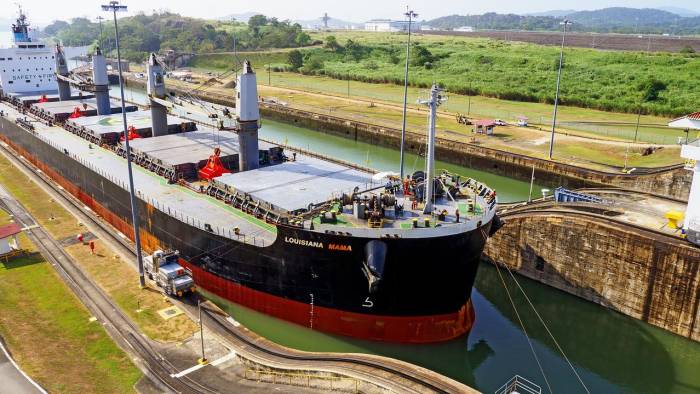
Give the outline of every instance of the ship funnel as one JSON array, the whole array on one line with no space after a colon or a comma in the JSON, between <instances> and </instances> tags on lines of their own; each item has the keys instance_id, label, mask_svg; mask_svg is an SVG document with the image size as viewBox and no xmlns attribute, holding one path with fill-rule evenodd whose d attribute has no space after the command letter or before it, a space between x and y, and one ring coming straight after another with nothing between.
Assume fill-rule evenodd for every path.
<instances>
[{"instance_id":1,"label":"ship funnel","mask_svg":"<svg viewBox=\"0 0 700 394\"><path fill-rule=\"evenodd\" d=\"M260 118L258 105L257 84L255 74L249 61L247 59L244 63L242 73L238 76L236 110L239 145L239 167L240 171L252 170L259 167L258 131Z\"/></svg>"},{"instance_id":2,"label":"ship funnel","mask_svg":"<svg viewBox=\"0 0 700 394\"><path fill-rule=\"evenodd\" d=\"M98 46L95 53L92 58L92 73L97 105L97 111L99 115L107 115L111 114L111 105L109 95L109 82L107 73L106 60Z\"/></svg>"},{"instance_id":3,"label":"ship funnel","mask_svg":"<svg viewBox=\"0 0 700 394\"><path fill-rule=\"evenodd\" d=\"M159 136L168 134L167 115L167 108L159 102L166 98L166 92L165 88L163 67L157 58L155 53L151 53L147 66L147 79L148 77L147 91L149 98L151 111L152 125L152 136Z\"/></svg>"},{"instance_id":4,"label":"ship funnel","mask_svg":"<svg viewBox=\"0 0 700 394\"><path fill-rule=\"evenodd\" d=\"M68 77L69 73L68 67L64 52L61 46L57 43L55 51L56 68L55 68L57 76ZM61 101L70 100L71 98L71 89L69 83L57 77L56 79L58 86L59 98Z\"/></svg>"}]
</instances>

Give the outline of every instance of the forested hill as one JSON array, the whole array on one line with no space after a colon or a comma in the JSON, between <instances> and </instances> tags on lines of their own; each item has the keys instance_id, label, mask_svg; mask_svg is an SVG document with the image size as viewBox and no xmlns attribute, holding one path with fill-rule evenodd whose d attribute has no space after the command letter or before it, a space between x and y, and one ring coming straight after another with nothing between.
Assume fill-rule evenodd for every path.
<instances>
[{"instance_id":1,"label":"forested hill","mask_svg":"<svg viewBox=\"0 0 700 394\"><path fill-rule=\"evenodd\" d=\"M561 29L560 22L565 17L574 22L572 30L591 32L637 33L700 34L700 17L685 17L666 11L655 9L643 9L615 7L591 11L577 11L564 16L544 16L486 13L482 15L453 15L442 17L426 22L430 26L442 29L453 29L463 26L471 26L477 29L516 30L556 30Z\"/></svg>"},{"instance_id":2,"label":"forested hill","mask_svg":"<svg viewBox=\"0 0 700 394\"><path fill-rule=\"evenodd\" d=\"M234 49L234 40L237 49L255 49L301 47L312 44L309 35L303 32L300 25L259 15L252 16L247 23L232 21L216 21L191 18L168 12L162 12L149 15L143 14L123 18L119 20L120 39L122 54L132 60L143 60L148 52L170 49L203 53L217 51L230 51ZM113 23L104 22L102 26L102 34L100 38L100 25L86 18L74 18L70 22L56 21L44 28L42 32L70 46L101 44L107 52L114 50L114 28Z\"/></svg>"}]
</instances>

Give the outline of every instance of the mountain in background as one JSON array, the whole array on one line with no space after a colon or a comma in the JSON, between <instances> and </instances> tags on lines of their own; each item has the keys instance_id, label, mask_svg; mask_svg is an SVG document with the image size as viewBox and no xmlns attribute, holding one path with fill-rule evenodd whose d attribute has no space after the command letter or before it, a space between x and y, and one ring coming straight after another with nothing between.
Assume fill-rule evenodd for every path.
<instances>
[{"instance_id":1,"label":"mountain in background","mask_svg":"<svg viewBox=\"0 0 700 394\"><path fill-rule=\"evenodd\" d=\"M604 29L613 30L624 28L632 28L637 29L641 26L657 26L670 25L676 22L683 17L676 14L666 11L655 9L640 9L620 7L613 7L599 10L587 11L579 11L565 16L576 23L589 28L604 30Z\"/></svg>"},{"instance_id":2,"label":"mountain in background","mask_svg":"<svg viewBox=\"0 0 700 394\"><path fill-rule=\"evenodd\" d=\"M684 8L678 7L669 6L665 6L663 7L655 7L658 9L673 13L683 17L695 17L700 16L700 12Z\"/></svg>"},{"instance_id":3,"label":"mountain in background","mask_svg":"<svg viewBox=\"0 0 700 394\"><path fill-rule=\"evenodd\" d=\"M239 22L248 23L248 21L252 16L256 15L260 15L262 13L256 12L247 12L243 13L231 14L225 16L216 18L216 20L223 21L230 21L234 19Z\"/></svg>"},{"instance_id":4,"label":"mountain in background","mask_svg":"<svg viewBox=\"0 0 700 394\"><path fill-rule=\"evenodd\" d=\"M541 16L558 17L562 17L578 12L575 10L571 9L569 10L553 10L541 12L531 13L526 14L525 16Z\"/></svg>"},{"instance_id":5,"label":"mountain in background","mask_svg":"<svg viewBox=\"0 0 700 394\"><path fill-rule=\"evenodd\" d=\"M334 18L331 17L328 21L328 28L333 29L358 28L364 27L364 24L362 23L351 22ZM320 17L316 19L306 20L296 20L292 22L298 23L304 28L323 28L323 22Z\"/></svg>"},{"instance_id":6,"label":"mountain in background","mask_svg":"<svg viewBox=\"0 0 700 394\"><path fill-rule=\"evenodd\" d=\"M14 18L0 17L0 31L10 33L11 25L16 22Z\"/></svg>"},{"instance_id":7,"label":"mountain in background","mask_svg":"<svg viewBox=\"0 0 700 394\"><path fill-rule=\"evenodd\" d=\"M508 30L532 30L536 31L561 30L560 23L564 16L575 23L571 30L584 32L619 33L687 34L700 34L700 16L692 17L683 17L672 12L656 9L642 9L619 7L612 7L598 10L586 11L577 11L570 13L565 10L526 15L488 13L481 15L453 15L437 18L426 23L432 27L449 30L465 26L471 26L477 29ZM565 14L556 16L546 15L550 13Z\"/></svg>"}]
</instances>

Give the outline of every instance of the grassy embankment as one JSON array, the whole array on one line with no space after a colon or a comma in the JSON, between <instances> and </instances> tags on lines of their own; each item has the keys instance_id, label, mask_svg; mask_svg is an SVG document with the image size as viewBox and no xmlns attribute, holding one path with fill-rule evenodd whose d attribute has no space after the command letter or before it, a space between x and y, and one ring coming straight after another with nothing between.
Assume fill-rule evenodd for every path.
<instances>
[{"instance_id":1,"label":"grassy embankment","mask_svg":"<svg viewBox=\"0 0 700 394\"><path fill-rule=\"evenodd\" d=\"M417 35L414 40L432 54L411 67L411 83L416 86L428 87L434 80L442 83L450 91L461 94L471 91L484 96L521 101L553 102L556 73L559 57L559 48L555 47L487 39L447 36ZM667 84L668 90L661 92L660 99L643 103L642 108L649 113L667 115L679 115L696 110L694 106L700 97L700 81L692 77L700 71L700 58L694 54L648 53L625 51L605 51L581 48L566 48L561 98L563 104L612 111L636 113L641 97L638 85L650 79L658 79ZM403 83L403 53L405 34L376 34L365 32L339 32L334 34L339 44L347 47L348 38L357 43L351 50L332 51L316 49L308 50L307 71L343 78L349 75L354 79L375 82ZM318 70L308 66L315 65L314 56L322 62ZM328 33L316 33L314 39L325 39ZM428 57L432 67L425 67L423 62Z\"/></svg>"},{"instance_id":2,"label":"grassy embankment","mask_svg":"<svg viewBox=\"0 0 700 394\"><path fill-rule=\"evenodd\" d=\"M0 334L5 340L16 361L24 371L50 392L61 393L118 393L133 392L133 386L141 378L141 373L111 339L98 321L90 321L90 314L41 255L37 254L35 247L23 233L20 237L20 245L31 252L28 256L13 259L8 262L0 262ZM0 226L9 222L9 216L0 209Z\"/></svg>"},{"instance_id":3,"label":"grassy embankment","mask_svg":"<svg viewBox=\"0 0 700 394\"><path fill-rule=\"evenodd\" d=\"M513 121L519 115L526 115L532 123L548 128L551 123L553 90L556 74L557 48L527 44L459 37L419 36L415 39L431 52L434 60L430 69L420 66L411 66L411 84L417 88L409 91L409 103L413 103L433 80L445 85L451 96L450 102L443 106L443 110ZM633 52L614 52L583 49L567 49L567 58L562 87L562 103L571 105L562 107L559 120L562 128L590 132L598 135L632 139L635 133L636 115L587 110L576 106L636 113L642 95L637 86L653 77L669 85L657 100L642 103L644 110L650 113L673 114L690 112L700 96L696 81L689 76L700 69L700 59L677 54L644 54ZM347 83L339 78L373 82L369 84L351 83L351 95L373 99L400 102L402 98L403 56L400 51L405 35L391 34L333 32L317 34L314 39L323 39L333 33L342 46L349 38L361 44L359 49L350 51L346 48L335 52L318 48L304 51L306 58L303 71L308 74L332 77L316 79L297 74L272 75L272 85L343 95L347 95ZM672 144L684 132L665 128L667 117L642 116L642 126L637 137L641 140L657 144ZM200 68L226 70L234 62L228 55L209 55L195 58L192 65ZM259 69L270 63L274 69L288 69L287 61L281 53L269 54L246 54ZM472 99L458 93L467 93L481 95ZM266 82L268 77L260 72L260 82Z\"/></svg>"},{"instance_id":4,"label":"grassy embankment","mask_svg":"<svg viewBox=\"0 0 700 394\"><path fill-rule=\"evenodd\" d=\"M400 101L402 96L401 88L393 85L351 82L351 97L347 99L347 81L339 81L328 77L306 76L289 73L271 73L272 88L268 84L265 72L258 72L259 92L264 97L274 97L298 108L395 128L401 128L402 113ZM588 167L608 170L611 166L622 167L627 159L628 166L639 167L663 166L680 162L678 147L669 146L651 155L642 156L642 152L648 145L634 143L627 152L627 144L620 139L610 136L601 136L590 132L559 129L571 135L589 137L585 139L564 135L557 135L555 154L555 159L574 163ZM548 128L535 125L529 128L511 127L499 127L493 137L471 134L472 127L458 124L453 113L446 112L438 121L438 135L442 137L541 158L548 157ZM423 134L426 126L426 114L424 109L412 103L407 118L408 129ZM495 106L525 105L535 107L546 107L542 104L532 103L518 103L480 97L473 99L473 103L483 101ZM601 118L607 114L599 111L568 107L561 110L573 116L586 116L582 113L593 113ZM232 96L233 92L220 86L211 86L206 90ZM169 79L168 85L191 89L193 85ZM416 87L409 90L410 98L416 98L424 92ZM229 55L217 55L219 65L228 64L224 59ZM626 114L611 114L622 118L633 116ZM452 103L460 99L451 94L450 99ZM200 58L200 67L208 61ZM345 96L339 93L345 88ZM545 108L536 108L542 112Z\"/></svg>"},{"instance_id":5,"label":"grassy embankment","mask_svg":"<svg viewBox=\"0 0 700 394\"><path fill-rule=\"evenodd\" d=\"M141 290L138 285L138 275L134 269L112 252L104 242L98 239L95 243L95 254L91 254L88 246L76 244L64 248L75 260L139 327L150 338L163 342L180 341L192 335L196 330L196 324L183 314L164 321L158 314L157 311L169 306L159 292L148 288ZM25 207L34 217L56 240L74 239L78 234L87 232L86 227L41 189L37 184L21 173L4 157L0 156L0 181Z\"/></svg>"}]
</instances>

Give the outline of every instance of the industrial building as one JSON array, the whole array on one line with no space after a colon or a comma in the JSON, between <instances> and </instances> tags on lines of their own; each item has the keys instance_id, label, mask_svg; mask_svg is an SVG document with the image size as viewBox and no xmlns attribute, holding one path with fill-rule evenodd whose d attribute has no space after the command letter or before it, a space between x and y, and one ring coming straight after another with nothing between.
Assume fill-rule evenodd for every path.
<instances>
[{"instance_id":1,"label":"industrial building","mask_svg":"<svg viewBox=\"0 0 700 394\"><path fill-rule=\"evenodd\" d=\"M388 32L408 32L408 21L394 21L387 19L376 19L365 22L365 31ZM411 30L416 31L421 30L421 23L416 21L411 21Z\"/></svg>"}]
</instances>

